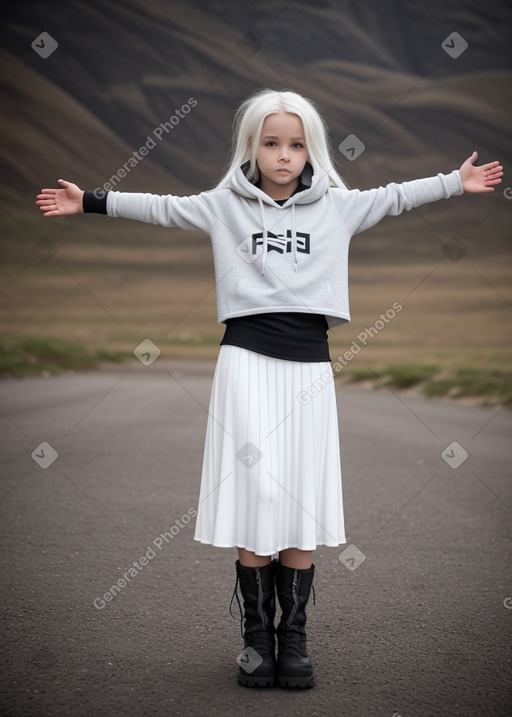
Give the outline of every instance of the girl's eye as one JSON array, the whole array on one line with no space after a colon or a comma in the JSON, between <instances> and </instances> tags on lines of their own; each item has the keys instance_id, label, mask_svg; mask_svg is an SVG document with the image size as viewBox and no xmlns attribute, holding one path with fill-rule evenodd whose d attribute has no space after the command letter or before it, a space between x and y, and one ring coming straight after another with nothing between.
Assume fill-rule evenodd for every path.
<instances>
[{"instance_id":1,"label":"girl's eye","mask_svg":"<svg viewBox=\"0 0 512 717\"><path fill-rule=\"evenodd\" d=\"M275 141L267 141L265 144L265 146L269 147L273 147L277 146ZM292 146L294 148L302 149L304 145L302 143L298 142L299 143L293 143Z\"/></svg>"}]
</instances>

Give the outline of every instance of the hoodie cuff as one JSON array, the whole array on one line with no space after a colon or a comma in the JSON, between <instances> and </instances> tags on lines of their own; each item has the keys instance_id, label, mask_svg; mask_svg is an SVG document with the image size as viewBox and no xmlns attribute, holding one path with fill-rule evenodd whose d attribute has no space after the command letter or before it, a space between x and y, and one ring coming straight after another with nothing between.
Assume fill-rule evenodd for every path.
<instances>
[{"instance_id":1,"label":"hoodie cuff","mask_svg":"<svg viewBox=\"0 0 512 717\"><path fill-rule=\"evenodd\" d=\"M459 169L455 169L446 177L448 178L447 182L451 192L451 196L463 195L464 191L461 178Z\"/></svg>"},{"instance_id":2,"label":"hoodie cuff","mask_svg":"<svg viewBox=\"0 0 512 717\"><path fill-rule=\"evenodd\" d=\"M95 194L95 192L90 190L85 190L83 197L83 213L94 213L107 214L107 200L108 192L105 192L103 198L98 198Z\"/></svg>"}]
</instances>

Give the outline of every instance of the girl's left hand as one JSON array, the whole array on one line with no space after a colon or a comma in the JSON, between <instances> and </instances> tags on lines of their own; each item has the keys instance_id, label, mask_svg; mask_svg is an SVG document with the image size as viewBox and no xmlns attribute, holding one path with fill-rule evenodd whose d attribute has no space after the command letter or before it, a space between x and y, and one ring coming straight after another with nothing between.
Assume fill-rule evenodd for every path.
<instances>
[{"instance_id":1,"label":"girl's left hand","mask_svg":"<svg viewBox=\"0 0 512 717\"><path fill-rule=\"evenodd\" d=\"M501 178L503 175L503 168L498 161L495 161L478 167L474 165L478 158L478 153L475 151L461 166L459 170L464 192L469 193L486 193L495 191L493 187L502 182Z\"/></svg>"}]
</instances>

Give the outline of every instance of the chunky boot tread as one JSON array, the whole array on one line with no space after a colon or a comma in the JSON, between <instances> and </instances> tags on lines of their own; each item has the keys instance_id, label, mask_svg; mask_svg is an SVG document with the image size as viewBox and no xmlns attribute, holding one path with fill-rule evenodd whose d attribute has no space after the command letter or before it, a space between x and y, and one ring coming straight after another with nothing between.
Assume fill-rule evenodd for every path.
<instances>
[{"instance_id":1,"label":"chunky boot tread","mask_svg":"<svg viewBox=\"0 0 512 717\"><path fill-rule=\"evenodd\" d=\"M269 687L274 687L275 683L275 676L259 677L251 675L244 674L240 674L242 671L240 667L238 678L239 684L246 687L260 687L264 688Z\"/></svg>"},{"instance_id":2,"label":"chunky boot tread","mask_svg":"<svg viewBox=\"0 0 512 717\"><path fill-rule=\"evenodd\" d=\"M279 686L284 688L288 688L307 689L314 687L315 682L313 674L310 678L298 677L284 677L280 675L279 678Z\"/></svg>"}]
</instances>

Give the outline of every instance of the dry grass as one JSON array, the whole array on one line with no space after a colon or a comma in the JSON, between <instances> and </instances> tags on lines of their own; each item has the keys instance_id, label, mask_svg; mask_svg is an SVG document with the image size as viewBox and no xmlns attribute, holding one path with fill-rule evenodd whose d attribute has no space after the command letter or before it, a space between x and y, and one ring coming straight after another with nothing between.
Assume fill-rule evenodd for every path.
<instances>
[{"instance_id":1,"label":"dry grass","mask_svg":"<svg viewBox=\"0 0 512 717\"><path fill-rule=\"evenodd\" d=\"M165 244L156 240L144 245L96 244L92 241L66 244L48 263L40 263L25 249L6 264L0 279L0 333L6 335L38 335L81 341L91 350L130 351L144 338L151 338L167 357L215 358L223 330L216 317L215 288L211 247L207 239L189 233L186 240L178 236ZM431 259L417 259L411 264L378 264L356 255L350 268L350 289L353 322L329 333L333 362L356 342L361 350L349 360L351 368L378 367L391 364L431 364L446 368L469 367L504 370L510 366L511 334L509 330L511 267L507 257L450 262L437 252ZM365 333L397 301L404 307L375 337L368 337Z\"/></svg>"}]
</instances>

